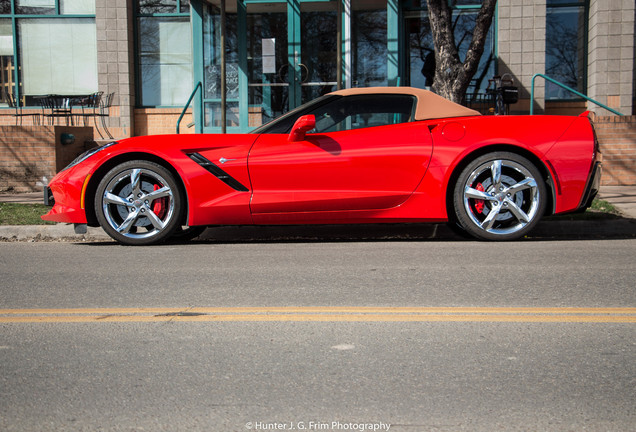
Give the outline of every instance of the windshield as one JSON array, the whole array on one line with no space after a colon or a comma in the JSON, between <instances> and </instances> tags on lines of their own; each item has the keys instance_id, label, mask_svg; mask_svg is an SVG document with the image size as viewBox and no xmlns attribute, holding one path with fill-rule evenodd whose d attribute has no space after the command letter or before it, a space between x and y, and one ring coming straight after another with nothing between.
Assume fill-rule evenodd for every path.
<instances>
[{"instance_id":1,"label":"windshield","mask_svg":"<svg viewBox=\"0 0 636 432\"><path fill-rule=\"evenodd\" d=\"M280 133L284 134L290 132L297 118L309 112L313 111L320 106L335 99L343 97L342 96L332 95L325 95L300 106L278 118L259 127L251 132L255 134L270 133Z\"/></svg>"}]
</instances>

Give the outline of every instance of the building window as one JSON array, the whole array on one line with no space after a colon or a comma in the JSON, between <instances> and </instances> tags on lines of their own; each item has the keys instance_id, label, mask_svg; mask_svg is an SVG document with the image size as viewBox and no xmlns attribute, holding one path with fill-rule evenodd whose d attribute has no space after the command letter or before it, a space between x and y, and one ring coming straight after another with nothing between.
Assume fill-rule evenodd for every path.
<instances>
[{"instance_id":1,"label":"building window","mask_svg":"<svg viewBox=\"0 0 636 432\"><path fill-rule=\"evenodd\" d=\"M19 48L21 65L20 78L22 93L27 99L27 105L36 104L30 100L33 96L51 94L73 95L88 94L97 91L97 66L96 29L94 19L77 18L60 20L52 19L23 19L18 21Z\"/></svg>"},{"instance_id":2,"label":"building window","mask_svg":"<svg viewBox=\"0 0 636 432\"><path fill-rule=\"evenodd\" d=\"M586 44L587 22L585 3L581 1L548 0L546 14L546 75L582 93L586 93L586 68L587 60L586 56L587 50ZM578 96L552 83L546 82L546 99L558 100L569 99L577 99Z\"/></svg>"},{"instance_id":3,"label":"building window","mask_svg":"<svg viewBox=\"0 0 636 432\"><path fill-rule=\"evenodd\" d=\"M60 0L60 6L61 14L95 14L95 0Z\"/></svg>"},{"instance_id":4,"label":"building window","mask_svg":"<svg viewBox=\"0 0 636 432\"><path fill-rule=\"evenodd\" d=\"M384 86L388 85L387 64L388 51L387 40L387 10L385 2L379 2L362 0L360 1L352 1L352 9L351 24L352 28L353 82L354 87Z\"/></svg>"},{"instance_id":5,"label":"building window","mask_svg":"<svg viewBox=\"0 0 636 432\"><path fill-rule=\"evenodd\" d=\"M139 101L142 106L183 106L187 100L192 90L192 40L189 10L189 2L182 0L138 0L136 9L137 15L137 49Z\"/></svg>"},{"instance_id":6,"label":"building window","mask_svg":"<svg viewBox=\"0 0 636 432\"><path fill-rule=\"evenodd\" d=\"M219 8L209 5L204 8L203 31L203 39L204 43L203 56L204 74L203 79L204 127L221 127L222 116L221 87L221 17ZM226 46L225 57L226 67L225 71L226 77L226 127L236 127L240 126L239 96L238 18L235 12L230 13L226 11L225 20L226 29L225 42Z\"/></svg>"},{"instance_id":7,"label":"building window","mask_svg":"<svg viewBox=\"0 0 636 432\"><path fill-rule=\"evenodd\" d=\"M55 5L55 0L15 0L15 9L16 13L21 14L31 14L36 15L55 14L56 10Z\"/></svg>"},{"instance_id":8,"label":"building window","mask_svg":"<svg viewBox=\"0 0 636 432\"><path fill-rule=\"evenodd\" d=\"M97 52L95 14L95 0L1 0L0 5L0 85L2 89L2 105L6 106L6 94L14 93L19 104L23 106L36 106L40 104L41 96L51 94L76 95L90 94L97 91L98 84L97 73Z\"/></svg>"},{"instance_id":9,"label":"building window","mask_svg":"<svg viewBox=\"0 0 636 432\"><path fill-rule=\"evenodd\" d=\"M17 14L44 15L57 15L58 8L62 15L70 14L95 14L95 0L15 0L15 9ZM7 9L6 13L10 13L10 0L4 0L5 8L0 7L0 10Z\"/></svg>"},{"instance_id":10,"label":"building window","mask_svg":"<svg viewBox=\"0 0 636 432\"><path fill-rule=\"evenodd\" d=\"M138 7L137 9L140 14L172 13L189 13L190 9L190 0L138 0Z\"/></svg>"},{"instance_id":11,"label":"building window","mask_svg":"<svg viewBox=\"0 0 636 432\"><path fill-rule=\"evenodd\" d=\"M0 21L0 83L2 99L0 102L2 106L7 106L6 93L15 93L14 84L15 77L14 74L15 69L14 66L14 40L11 19L2 18Z\"/></svg>"}]
</instances>

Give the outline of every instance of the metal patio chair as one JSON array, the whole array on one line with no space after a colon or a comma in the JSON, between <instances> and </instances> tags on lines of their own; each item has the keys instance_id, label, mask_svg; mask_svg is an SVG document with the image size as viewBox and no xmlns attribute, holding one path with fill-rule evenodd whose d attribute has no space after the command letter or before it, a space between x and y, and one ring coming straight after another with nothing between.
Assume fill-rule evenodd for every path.
<instances>
[{"instance_id":1,"label":"metal patio chair","mask_svg":"<svg viewBox=\"0 0 636 432\"><path fill-rule=\"evenodd\" d=\"M40 99L44 113L44 117L49 119L49 124L53 125L57 123L57 119L65 119L66 125L74 125L74 122L72 112L71 98L69 97L57 95L49 95Z\"/></svg>"},{"instance_id":2,"label":"metal patio chair","mask_svg":"<svg viewBox=\"0 0 636 432\"><path fill-rule=\"evenodd\" d=\"M110 139L114 138L112 134L109 131L106 124L106 119L110 114L110 109L113 103L115 93L113 92L101 98L99 105L99 113L97 114L101 119L102 126L105 132ZM99 135L103 138L101 133L97 127Z\"/></svg>"},{"instance_id":3,"label":"metal patio chair","mask_svg":"<svg viewBox=\"0 0 636 432\"><path fill-rule=\"evenodd\" d=\"M15 94L10 92L5 89L3 91L5 100L6 100L10 108L14 108L14 113L13 115L16 119L16 125L18 125L18 120L20 125L22 125L22 117L31 117L34 125L40 125L40 114L36 112L25 113L21 104L19 104Z\"/></svg>"}]
</instances>

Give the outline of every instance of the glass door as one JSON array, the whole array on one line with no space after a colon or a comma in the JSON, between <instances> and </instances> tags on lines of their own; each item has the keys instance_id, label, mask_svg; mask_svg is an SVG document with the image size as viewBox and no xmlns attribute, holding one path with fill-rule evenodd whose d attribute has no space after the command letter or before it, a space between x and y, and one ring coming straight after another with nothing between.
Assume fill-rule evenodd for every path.
<instances>
[{"instance_id":1,"label":"glass door","mask_svg":"<svg viewBox=\"0 0 636 432\"><path fill-rule=\"evenodd\" d=\"M330 92L337 90L337 77L338 13L337 2L333 1L324 2L301 2L300 7L300 64L296 65L300 87L300 100L296 104L302 104Z\"/></svg>"},{"instance_id":2,"label":"glass door","mask_svg":"<svg viewBox=\"0 0 636 432\"><path fill-rule=\"evenodd\" d=\"M293 0L226 0L225 29L226 127L228 132L247 132L314 98L335 90L337 86L338 2L334 0L313 1ZM222 119L221 110L221 21L219 0L201 0L193 3L195 14L201 6L201 27L198 31L195 24L192 31L199 32L203 54L200 68L196 66L198 61L195 53L195 74L202 83L202 117L197 123L202 123L200 131L210 133L220 132Z\"/></svg>"},{"instance_id":3,"label":"glass door","mask_svg":"<svg viewBox=\"0 0 636 432\"><path fill-rule=\"evenodd\" d=\"M248 75L249 123L250 127L259 126L306 102L336 89L337 85L337 25L338 21L336 1L315 1L289 0L285 2L262 3L262 2L247 3L247 55Z\"/></svg>"},{"instance_id":4,"label":"glass door","mask_svg":"<svg viewBox=\"0 0 636 432\"><path fill-rule=\"evenodd\" d=\"M288 53L288 19L287 2L283 3L248 3L246 18L247 40L247 60L249 127L257 127L279 116L288 111L290 104L290 91Z\"/></svg>"},{"instance_id":5,"label":"glass door","mask_svg":"<svg viewBox=\"0 0 636 432\"><path fill-rule=\"evenodd\" d=\"M220 130L222 121L221 82L221 18L219 6L212 3L205 3L203 9L203 21L202 25L203 39L203 70L202 79L203 91L203 131L208 132L214 132ZM235 2L227 8L225 16L225 47L226 127L230 132L239 131L242 125L241 121L239 101L240 90L239 81L240 74L238 24L238 17Z\"/></svg>"}]
</instances>

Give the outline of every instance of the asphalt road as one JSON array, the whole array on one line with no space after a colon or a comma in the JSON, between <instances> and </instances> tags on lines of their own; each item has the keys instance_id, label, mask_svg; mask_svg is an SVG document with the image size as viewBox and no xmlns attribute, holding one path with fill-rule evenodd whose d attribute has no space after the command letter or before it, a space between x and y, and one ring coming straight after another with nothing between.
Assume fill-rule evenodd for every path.
<instances>
[{"instance_id":1,"label":"asphalt road","mask_svg":"<svg viewBox=\"0 0 636 432\"><path fill-rule=\"evenodd\" d=\"M636 274L634 267L636 240L528 241L502 244L453 241L271 242L201 243L132 249L109 243L0 243L0 430L166 430L237 431L260 430L374 430L415 431L490 431L494 430L627 431L636 429Z\"/></svg>"}]
</instances>

